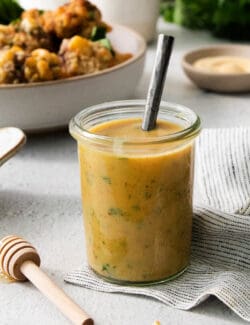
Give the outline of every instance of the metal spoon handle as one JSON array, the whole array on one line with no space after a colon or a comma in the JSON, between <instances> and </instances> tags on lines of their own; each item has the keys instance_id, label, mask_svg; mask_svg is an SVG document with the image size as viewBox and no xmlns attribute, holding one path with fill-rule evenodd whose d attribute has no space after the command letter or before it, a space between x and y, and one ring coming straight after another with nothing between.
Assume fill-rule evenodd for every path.
<instances>
[{"instance_id":1,"label":"metal spoon handle","mask_svg":"<svg viewBox=\"0 0 250 325\"><path fill-rule=\"evenodd\" d=\"M159 109L163 89L170 58L174 41L174 37L161 34L158 37L156 56L153 70L148 91L146 104L144 116L142 124L142 130L148 131L154 129L156 125L157 116Z\"/></svg>"}]
</instances>

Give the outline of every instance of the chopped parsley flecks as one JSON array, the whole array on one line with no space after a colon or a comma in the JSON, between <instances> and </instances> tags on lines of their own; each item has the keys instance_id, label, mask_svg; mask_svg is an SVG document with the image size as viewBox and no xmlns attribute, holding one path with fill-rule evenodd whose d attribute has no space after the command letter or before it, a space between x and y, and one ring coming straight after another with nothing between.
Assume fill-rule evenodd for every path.
<instances>
[{"instance_id":1,"label":"chopped parsley flecks","mask_svg":"<svg viewBox=\"0 0 250 325\"><path fill-rule=\"evenodd\" d=\"M144 194L145 199L150 199L152 197L152 193L148 191L147 190Z\"/></svg>"},{"instance_id":2,"label":"chopped parsley flecks","mask_svg":"<svg viewBox=\"0 0 250 325\"><path fill-rule=\"evenodd\" d=\"M121 217L129 215L121 209L119 208L112 208L114 207L108 209L108 215L117 216L121 216Z\"/></svg>"},{"instance_id":3,"label":"chopped parsley flecks","mask_svg":"<svg viewBox=\"0 0 250 325\"><path fill-rule=\"evenodd\" d=\"M113 266L108 263L104 264L102 266L102 271L104 271L108 273L109 273L115 270L116 269L116 265L113 265Z\"/></svg>"},{"instance_id":4,"label":"chopped parsley flecks","mask_svg":"<svg viewBox=\"0 0 250 325\"><path fill-rule=\"evenodd\" d=\"M132 208L134 211L140 211L141 209L139 205L133 205Z\"/></svg>"},{"instance_id":5,"label":"chopped parsley flecks","mask_svg":"<svg viewBox=\"0 0 250 325\"><path fill-rule=\"evenodd\" d=\"M102 271L109 271L110 265L108 264L103 264L102 267Z\"/></svg>"},{"instance_id":6,"label":"chopped parsley flecks","mask_svg":"<svg viewBox=\"0 0 250 325\"><path fill-rule=\"evenodd\" d=\"M91 185L89 186L93 185L94 181L94 175L86 172L85 176L86 178L86 182L87 180L88 185Z\"/></svg>"},{"instance_id":7,"label":"chopped parsley flecks","mask_svg":"<svg viewBox=\"0 0 250 325\"><path fill-rule=\"evenodd\" d=\"M118 160L126 161L130 159L126 157L119 157Z\"/></svg>"},{"instance_id":8,"label":"chopped parsley flecks","mask_svg":"<svg viewBox=\"0 0 250 325\"><path fill-rule=\"evenodd\" d=\"M103 176L102 178L104 182L105 182L110 185L112 184L111 178L106 176Z\"/></svg>"}]
</instances>

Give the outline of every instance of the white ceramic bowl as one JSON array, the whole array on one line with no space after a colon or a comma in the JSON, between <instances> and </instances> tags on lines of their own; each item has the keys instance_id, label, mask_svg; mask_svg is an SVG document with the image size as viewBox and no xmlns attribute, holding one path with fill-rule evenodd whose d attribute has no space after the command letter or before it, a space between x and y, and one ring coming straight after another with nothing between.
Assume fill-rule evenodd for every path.
<instances>
[{"instance_id":1,"label":"white ceramic bowl","mask_svg":"<svg viewBox=\"0 0 250 325\"><path fill-rule=\"evenodd\" d=\"M114 67L92 74L83 76L79 76L61 80L39 83L12 85L0 85L0 127L11 126L19 127L29 132L39 132L43 130L59 128L67 125L71 117L85 107L107 101L131 98L137 85L142 73L144 62L146 47L144 39L138 34L129 28L119 25L114 25L112 31L108 36L115 49L122 53L132 53L133 57L127 61Z\"/></svg>"}]
</instances>

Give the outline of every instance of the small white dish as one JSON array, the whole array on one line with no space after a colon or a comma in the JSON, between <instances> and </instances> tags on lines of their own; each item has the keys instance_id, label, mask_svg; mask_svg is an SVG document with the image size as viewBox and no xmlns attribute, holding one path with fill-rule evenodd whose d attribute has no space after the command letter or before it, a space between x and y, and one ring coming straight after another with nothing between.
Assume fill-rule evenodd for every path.
<instances>
[{"instance_id":1,"label":"small white dish","mask_svg":"<svg viewBox=\"0 0 250 325\"><path fill-rule=\"evenodd\" d=\"M29 84L5 85L0 85L0 127L4 127L11 125L18 127L28 132L38 132L63 127L67 125L71 117L84 108L99 103L109 101L127 99L131 98L142 74L146 49L146 44L144 39L136 32L126 27L119 25L114 25L112 31L108 36L112 44L116 50L122 53L130 53L134 56L127 61L114 67L92 74L74 77L60 80Z\"/></svg>"},{"instance_id":2,"label":"small white dish","mask_svg":"<svg viewBox=\"0 0 250 325\"><path fill-rule=\"evenodd\" d=\"M222 56L233 56L250 58L250 45L217 45L219 46L214 46L202 48L189 52L184 56L182 62L182 66L187 76L199 87L203 89L212 91L216 92L229 93L250 92L250 73L238 74L229 74L209 73L196 68L192 64L199 59L207 57Z\"/></svg>"},{"instance_id":3,"label":"small white dish","mask_svg":"<svg viewBox=\"0 0 250 325\"><path fill-rule=\"evenodd\" d=\"M20 149L26 142L26 137L22 130L12 127L8 127L4 128L0 128L0 166L17 153Z\"/></svg>"}]
</instances>

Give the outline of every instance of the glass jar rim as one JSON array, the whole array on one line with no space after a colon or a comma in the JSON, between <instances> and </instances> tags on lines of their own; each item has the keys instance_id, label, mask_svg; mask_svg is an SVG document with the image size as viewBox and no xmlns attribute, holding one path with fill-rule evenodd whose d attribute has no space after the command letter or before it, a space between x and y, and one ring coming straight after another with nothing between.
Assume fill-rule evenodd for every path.
<instances>
[{"instance_id":1,"label":"glass jar rim","mask_svg":"<svg viewBox=\"0 0 250 325\"><path fill-rule=\"evenodd\" d=\"M126 136L127 137L114 137L93 133L83 126L84 122L90 116L109 110L108 116L119 113L119 109L126 109L128 112L130 107L132 113L139 109L143 114L146 100L138 100L124 100L107 102L87 107L81 111L71 119L69 126L69 130L72 136L77 140L81 139L93 141L99 141L107 143L112 143L116 140L124 144L141 144L143 145L161 143L170 142L195 138L199 134L201 127L201 121L198 115L192 110L182 105L165 101L161 101L159 114L170 113L176 113L175 117L185 121L188 115L191 120L189 126L173 133L159 136L149 137L142 137L138 138ZM105 124L105 121L101 122Z\"/></svg>"}]
</instances>

